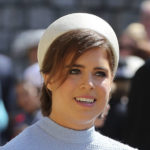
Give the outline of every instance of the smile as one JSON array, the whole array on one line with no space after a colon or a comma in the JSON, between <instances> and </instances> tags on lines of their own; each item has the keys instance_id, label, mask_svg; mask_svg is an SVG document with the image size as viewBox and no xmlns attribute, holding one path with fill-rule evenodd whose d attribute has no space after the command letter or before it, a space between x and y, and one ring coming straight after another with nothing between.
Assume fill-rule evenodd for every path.
<instances>
[{"instance_id":1,"label":"smile","mask_svg":"<svg viewBox=\"0 0 150 150\"><path fill-rule=\"evenodd\" d=\"M73 98L78 102L89 103L90 104L94 103L96 100L93 98L84 98L78 97L80 98Z\"/></svg>"}]
</instances>

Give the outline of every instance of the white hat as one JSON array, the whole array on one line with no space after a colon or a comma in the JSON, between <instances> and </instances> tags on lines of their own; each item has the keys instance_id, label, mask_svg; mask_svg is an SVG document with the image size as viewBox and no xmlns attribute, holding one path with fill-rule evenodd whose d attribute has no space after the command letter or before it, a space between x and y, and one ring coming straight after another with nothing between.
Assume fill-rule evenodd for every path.
<instances>
[{"instance_id":1,"label":"white hat","mask_svg":"<svg viewBox=\"0 0 150 150\"><path fill-rule=\"evenodd\" d=\"M41 69L42 65L46 53L48 49L55 39L61 35L69 31L79 29L88 29L93 30L100 34L106 38L110 44L114 57L114 75L117 69L119 56L119 50L118 41L115 33L110 25L105 21L99 17L92 14L84 13L74 13L62 17L58 19L49 26L46 30L41 39L39 43L38 50L38 62Z\"/></svg>"}]
</instances>

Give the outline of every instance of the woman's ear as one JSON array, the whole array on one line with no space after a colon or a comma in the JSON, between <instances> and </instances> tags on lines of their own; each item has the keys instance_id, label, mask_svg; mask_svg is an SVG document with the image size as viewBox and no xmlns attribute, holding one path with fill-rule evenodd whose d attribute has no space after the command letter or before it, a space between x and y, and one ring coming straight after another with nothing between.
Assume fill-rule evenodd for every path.
<instances>
[{"instance_id":1,"label":"woman's ear","mask_svg":"<svg viewBox=\"0 0 150 150\"><path fill-rule=\"evenodd\" d=\"M52 86L49 80L49 75L45 74L43 74L44 82L47 88L51 91L52 91Z\"/></svg>"},{"instance_id":2,"label":"woman's ear","mask_svg":"<svg viewBox=\"0 0 150 150\"><path fill-rule=\"evenodd\" d=\"M52 86L48 81L47 87L51 92L52 90Z\"/></svg>"},{"instance_id":3,"label":"woman's ear","mask_svg":"<svg viewBox=\"0 0 150 150\"><path fill-rule=\"evenodd\" d=\"M45 85L48 81L48 75L46 74L42 74L44 81Z\"/></svg>"}]
</instances>

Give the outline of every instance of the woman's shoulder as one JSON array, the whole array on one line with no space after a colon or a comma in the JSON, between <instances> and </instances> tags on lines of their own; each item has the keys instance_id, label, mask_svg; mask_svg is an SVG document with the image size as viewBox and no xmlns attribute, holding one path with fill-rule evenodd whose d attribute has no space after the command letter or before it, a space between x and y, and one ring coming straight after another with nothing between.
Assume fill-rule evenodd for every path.
<instances>
[{"instance_id":1,"label":"woman's shoulder","mask_svg":"<svg viewBox=\"0 0 150 150\"><path fill-rule=\"evenodd\" d=\"M106 149L107 150L107 149L112 150L136 150L138 149L129 146L129 145L122 143L119 141L112 139L97 132L96 135L96 141L98 142L95 142L101 145L101 148L102 146L104 150Z\"/></svg>"}]
</instances>

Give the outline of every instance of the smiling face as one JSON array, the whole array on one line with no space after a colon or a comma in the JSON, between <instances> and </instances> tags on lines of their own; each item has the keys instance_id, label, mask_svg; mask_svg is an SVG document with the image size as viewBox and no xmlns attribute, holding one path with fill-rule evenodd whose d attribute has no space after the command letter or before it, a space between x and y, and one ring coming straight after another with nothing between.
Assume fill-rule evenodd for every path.
<instances>
[{"instance_id":1,"label":"smiling face","mask_svg":"<svg viewBox=\"0 0 150 150\"><path fill-rule=\"evenodd\" d=\"M105 48L92 48L86 52L79 57L71 67L68 66L67 61L65 65L64 73L68 72L69 73L66 80L60 85L61 80L54 81L56 80L52 78L51 80L56 82L48 82L47 87L52 93L52 110L49 116L50 118L62 126L74 129L81 130L89 128L94 125L95 120L104 110L108 102L112 81L113 79L108 58L108 54Z\"/></svg>"}]
</instances>

